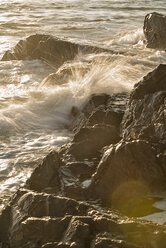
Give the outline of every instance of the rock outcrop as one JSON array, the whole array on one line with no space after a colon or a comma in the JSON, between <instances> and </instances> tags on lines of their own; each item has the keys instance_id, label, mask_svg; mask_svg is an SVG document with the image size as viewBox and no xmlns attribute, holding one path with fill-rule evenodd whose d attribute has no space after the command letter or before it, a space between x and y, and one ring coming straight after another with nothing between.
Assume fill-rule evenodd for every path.
<instances>
[{"instance_id":1,"label":"rock outcrop","mask_svg":"<svg viewBox=\"0 0 166 248\"><path fill-rule=\"evenodd\" d=\"M166 65L161 65L146 76L135 87L129 98L127 93L110 95L105 94L93 95L81 109L73 106L69 115L72 124L68 127L73 133L73 140L68 144L48 154L41 164L37 166L23 188L19 190L0 214L0 248L67 248L101 248L105 247L124 248L165 248L166 240L166 226L143 221L135 218L129 218L124 216L135 217L142 216L158 211L152 206L154 199L148 195L157 190L163 190L166 186L165 180L166 174L166 131ZM17 45L14 52L7 52L3 59L24 59L28 56L32 59L42 59L56 62L55 54L62 50L66 57L58 56L58 65L73 58L78 51L78 45L66 41L62 42L48 36L36 35L28 38ZM117 212L113 211L118 209L121 213Z\"/></svg>"},{"instance_id":2,"label":"rock outcrop","mask_svg":"<svg viewBox=\"0 0 166 248\"><path fill-rule=\"evenodd\" d=\"M10 204L11 221L8 227L8 237L4 236L1 236L1 247L19 248L62 247L96 248L103 247L131 248L152 247L154 243L156 247L164 248L166 240L165 227L150 223L138 220L129 220L128 218L119 216L110 211L105 210L93 203L89 204L62 197L41 193L37 193L25 190L17 192L17 195ZM5 223L1 222L1 226Z\"/></svg>"},{"instance_id":3,"label":"rock outcrop","mask_svg":"<svg viewBox=\"0 0 166 248\"><path fill-rule=\"evenodd\" d=\"M130 96L128 104L123 118L121 127L123 140L119 143L115 145L111 145L105 152L94 175L94 181L95 189L100 198L113 204L117 205L115 198L126 197L126 205L125 207L121 203L124 212L125 208L129 210L129 205L133 206L132 213L134 212L134 206L136 202L135 196L140 203L143 200L141 194L144 195L148 192L159 189L166 186L165 182L166 174L165 154L166 142L166 117L165 113L166 107L166 65L159 65L155 70L144 77L142 81L135 85L134 89ZM128 195L128 190L131 194ZM130 198L134 200L132 202ZM132 195L133 188L134 190Z\"/></svg>"},{"instance_id":4,"label":"rock outcrop","mask_svg":"<svg viewBox=\"0 0 166 248\"><path fill-rule=\"evenodd\" d=\"M39 34L35 34L30 36L23 40L20 40L13 49L6 51L1 60L3 61L14 60L32 60L37 59L45 61L45 62L53 64L57 66L61 66L64 62L72 60L76 57L75 56L79 54L79 52L88 53L98 53L105 52L112 53L112 51L108 49L90 46L85 44L78 44L71 41L50 36L50 35Z\"/></svg>"},{"instance_id":5,"label":"rock outcrop","mask_svg":"<svg viewBox=\"0 0 166 248\"><path fill-rule=\"evenodd\" d=\"M148 14L145 17L144 24L144 28L143 26L145 36L147 41L147 47L149 48L153 48L165 50L166 48L166 16L155 12Z\"/></svg>"},{"instance_id":6,"label":"rock outcrop","mask_svg":"<svg viewBox=\"0 0 166 248\"><path fill-rule=\"evenodd\" d=\"M136 140L138 141L125 142L121 142L116 145L111 145L105 152L99 164L96 172L93 177L95 190L100 198L104 200L108 204L126 214L130 216L134 216L145 215L147 211L145 205L142 213L143 204L145 204L144 197L154 190L162 188L163 185L165 185L165 179L166 175L162 168L160 160L157 156L158 152L150 143L144 141Z\"/></svg>"},{"instance_id":7,"label":"rock outcrop","mask_svg":"<svg viewBox=\"0 0 166 248\"><path fill-rule=\"evenodd\" d=\"M123 137L125 140L142 139L149 141L153 143L158 143L166 147L166 111L165 113L166 107L166 65L159 65L154 71L149 73L146 77L144 77L142 81L135 85L135 87L130 97L129 103L127 107L123 121L122 128Z\"/></svg>"}]
</instances>

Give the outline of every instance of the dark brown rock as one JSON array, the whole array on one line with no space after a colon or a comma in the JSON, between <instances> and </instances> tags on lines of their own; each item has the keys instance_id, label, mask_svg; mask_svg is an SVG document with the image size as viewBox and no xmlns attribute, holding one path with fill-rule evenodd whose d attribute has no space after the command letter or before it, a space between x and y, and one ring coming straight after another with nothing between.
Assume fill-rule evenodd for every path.
<instances>
[{"instance_id":1,"label":"dark brown rock","mask_svg":"<svg viewBox=\"0 0 166 248\"><path fill-rule=\"evenodd\" d=\"M147 41L147 47L149 48L166 49L166 17L165 15L154 12L153 13L147 14L145 17L143 30Z\"/></svg>"},{"instance_id":2,"label":"dark brown rock","mask_svg":"<svg viewBox=\"0 0 166 248\"><path fill-rule=\"evenodd\" d=\"M106 237L102 237L98 236L93 242L91 245L91 248L107 248L105 247L110 248L139 248L139 247L133 244L131 244L127 242L113 238Z\"/></svg>"},{"instance_id":3,"label":"dark brown rock","mask_svg":"<svg viewBox=\"0 0 166 248\"><path fill-rule=\"evenodd\" d=\"M60 189L60 180L59 176L60 160L57 152L54 151L49 154L46 157L41 164L37 166L31 175L30 179L27 182L27 187L32 190L40 191L44 190L43 191L47 188L54 188L55 190L56 191Z\"/></svg>"},{"instance_id":4,"label":"dark brown rock","mask_svg":"<svg viewBox=\"0 0 166 248\"><path fill-rule=\"evenodd\" d=\"M74 111L75 114L73 116L73 108L71 112L71 117L73 117L73 120L71 125L70 128L72 131L77 132L83 127L93 126L97 124L109 125L116 126L117 130L119 129L125 109L127 100L128 100L128 95L126 94L119 94L109 95L105 94L95 95L94 93L80 111Z\"/></svg>"},{"instance_id":5,"label":"dark brown rock","mask_svg":"<svg viewBox=\"0 0 166 248\"><path fill-rule=\"evenodd\" d=\"M64 61L73 59L74 57L78 52L78 45L69 42L64 40L64 41L57 38L53 38L52 36L46 35L41 35L38 34L30 36L24 40L19 41L19 43L15 46L13 50L10 51L10 50L5 53L2 59L2 61L11 60L18 60L31 59L29 60L36 59L40 59L45 61L54 63L59 65L64 63Z\"/></svg>"},{"instance_id":6,"label":"dark brown rock","mask_svg":"<svg viewBox=\"0 0 166 248\"><path fill-rule=\"evenodd\" d=\"M12 220L11 210L11 206L9 205L7 205L2 211L0 215L0 245L2 241L3 242L4 242L8 241L9 235L9 228L11 224ZM2 244L2 248L4 247L5 248L5 244L6 243Z\"/></svg>"},{"instance_id":7,"label":"dark brown rock","mask_svg":"<svg viewBox=\"0 0 166 248\"><path fill-rule=\"evenodd\" d=\"M110 144L117 143L120 139L117 128L113 126L109 125L96 125L92 127L86 127L81 129L75 135L72 143L69 149L69 153L71 153L76 159L89 158L99 157L101 152L100 150L105 146L109 145Z\"/></svg>"},{"instance_id":8,"label":"dark brown rock","mask_svg":"<svg viewBox=\"0 0 166 248\"><path fill-rule=\"evenodd\" d=\"M137 212L137 209L141 208L141 204L143 204L143 197L154 189L160 188L163 185L165 185L165 175L159 161L157 157L157 150L151 146L148 142L142 141L134 141L130 142L122 142L114 146L110 146L110 148L105 152L97 169L97 171L94 175L94 179L95 189L99 197L112 204L117 208L121 208L127 214L131 215Z\"/></svg>"},{"instance_id":9,"label":"dark brown rock","mask_svg":"<svg viewBox=\"0 0 166 248\"><path fill-rule=\"evenodd\" d=\"M166 65L159 65L154 71L150 73L140 82L136 85L132 93L123 119L122 126L123 138L126 140L140 139L144 139L154 143L158 143L166 145L166 116L165 112L166 106Z\"/></svg>"},{"instance_id":10,"label":"dark brown rock","mask_svg":"<svg viewBox=\"0 0 166 248\"><path fill-rule=\"evenodd\" d=\"M88 246L90 237L90 232L89 225L85 223L78 219L74 219L76 218L72 219L65 233L64 237L64 241L67 242L71 242L69 243L75 242L76 244L80 244L80 247L84 247L83 248Z\"/></svg>"},{"instance_id":11,"label":"dark brown rock","mask_svg":"<svg viewBox=\"0 0 166 248\"><path fill-rule=\"evenodd\" d=\"M81 51L85 53L94 52L107 52L111 53L113 52L111 50L97 47L90 46L85 44L86 45L77 44L73 42L69 41L65 39L56 38L49 35L40 34L36 34L30 36L23 40L20 40L17 44L12 50L8 50L4 55L2 58L2 61L15 60L26 60L26 59L30 60L39 59L47 62L48 63L52 63L57 65L58 66L62 65L65 61L73 60L76 55L77 55L79 51Z\"/></svg>"},{"instance_id":12,"label":"dark brown rock","mask_svg":"<svg viewBox=\"0 0 166 248\"><path fill-rule=\"evenodd\" d=\"M12 233L11 240L11 245L13 248L16 247L16 248L29 243L31 246L28 247L39 247L47 242L60 241L62 238L63 234L67 227L70 219L70 217L58 218L54 218L46 217L40 218L30 217L23 221L22 221L16 231Z\"/></svg>"}]
</instances>

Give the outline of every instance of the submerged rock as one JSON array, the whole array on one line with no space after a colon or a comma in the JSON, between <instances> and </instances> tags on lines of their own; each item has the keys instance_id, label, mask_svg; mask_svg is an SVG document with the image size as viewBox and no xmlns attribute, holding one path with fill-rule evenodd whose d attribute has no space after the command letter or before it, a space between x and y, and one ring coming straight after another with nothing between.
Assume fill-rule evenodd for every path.
<instances>
[{"instance_id":1,"label":"submerged rock","mask_svg":"<svg viewBox=\"0 0 166 248\"><path fill-rule=\"evenodd\" d=\"M154 12L153 13L147 14L145 17L143 31L144 29L144 33L147 40L147 47L149 48L166 49L166 17L165 15Z\"/></svg>"}]
</instances>

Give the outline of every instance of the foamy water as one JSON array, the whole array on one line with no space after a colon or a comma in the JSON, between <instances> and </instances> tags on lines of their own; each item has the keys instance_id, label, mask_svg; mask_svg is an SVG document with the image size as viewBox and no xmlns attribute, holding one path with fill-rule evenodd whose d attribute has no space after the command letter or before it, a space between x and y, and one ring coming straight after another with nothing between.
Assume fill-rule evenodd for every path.
<instances>
[{"instance_id":1,"label":"foamy water","mask_svg":"<svg viewBox=\"0 0 166 248\"><path fill-rule=\"evenodd\" d=\"M53 68L47 64L37 60L31 61L18 61L0 62L0 136L1 140L0 149L0 202L1 206L17 188L21 186L30 174L35 165L52 149L62 144L66 143L73 137L67 128L70 122L69 115L72 106L81 107L93 93L115 93L119 92L130 91L135 83L160 63L166 63L166 53L162 51L158 51L145 48L144 39L144 35L142 29L144 17L147 13L155 11L166 14L165 5L165 0L155 1L148 0L144 1L140 0L136 2L131 0L88 1L78 0L52 1L54 0L41 1L37 0L33 1L29 0L1 0L0 13L0 55L2 56L6 50L13 46L21 39L35 33L50 34L54 36L70 38L72 40L84 42L93 45L101 45L121 53L117 54L93 54L87 55L81 54L77 56L75 60L66 65L68 69L72 71L72 75L65 78L62 83L55 80L44 83L43 79L60 68ZM88 70L84 71L85 66L88 66ZM64 65L62 65L61 70L63 70ZM79 63L79 71L77 68Z\"/></svg>"}]
</instances>

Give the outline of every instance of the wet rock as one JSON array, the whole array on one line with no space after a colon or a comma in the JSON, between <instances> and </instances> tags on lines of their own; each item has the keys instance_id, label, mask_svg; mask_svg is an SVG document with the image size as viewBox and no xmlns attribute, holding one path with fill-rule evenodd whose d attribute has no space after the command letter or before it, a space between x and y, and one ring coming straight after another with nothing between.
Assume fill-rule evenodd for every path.
<instances>
[{"instance_id":1,"label":"wet rock","mask_svg":"<svg viewBox=\"0 0 166 248\"><path fill-rule=\"evenodd\" d=\"M147 40L147 47L149 48L166 49L166 16L155 12L148 14L145 17L143 31L144 29L144 33Z\"/></svg>"},{"instance_id":2,"label":"wet rock","mask_svg":"<svg viewBox=\"0 0 166 248\"><path fill-rule=\"evenodd\" d=\"M65 233L64 237L64 241L66 242L70 242L70 244L74 242L77 244L79 244L79 247L88 247L90 236L90 232L89 225L85 223L78 219L73 218L70 223Z\"/></svg>"},{"instance_id":3,"label":"wet rock","mask_svg":"<svg viewBox=\"0 0 166 248\"><path fill-rule=\"evenodd\" d=\"M74 63L67 63L62 66L55 72L50 74L43 80L41 85L50 86L62 85L68 83L70 79L70 81L75 81L81 78L82 77L89 71L90 67L88 62L81 62L81 64L76 62Z\"/></svg>"},{"instance_id":4,"label":"wet rock","mask_svg":"<svg viewBox=\"0 0 166 248\"><path fill-rule=\"evenodd\" d=\"M24 40L19 41L17 45L10 52L10 50L5 53L2 59L2 61L11 60L18 60L31 59L29 60L36 59L40 59L48 62L52 62L58 64L62 64L64 61L73 59L74 57L78 52L78 45L69 42L64 40L64 41L57 38L53 38L52 36L46 35L35 34L35 35L30 36Z\"/></svg>"},{"instance_id":5,"label":"wet rock","mask_svg":"<svg viewBox=\"0 0 166 248\"><path fill-rule=\"evenodd\" d=\"M39 218L45 216L58 217L62 217L65 215L81 215L85 213L88 208L88 205L81 203L78 202L69 198L51 195L52 194L34 193L30 191L25 194L18 200L17 205L14 206L15 212L17 212L22 220L22 218L29 217L29 216L33 217L37 217ZM14 214L14 209L13 212ZM18 217L17 220L18 222Z\"/></svg>"},{"instance_id":6,"label":"wet rock","mask_svg":"<svg viewBox=\"0 0 166 248\"><path fill-rule=\"evenodd\" d=\"M72 174L70 169L68 167L64 167L62 168L61 169L61 176L63 191L65 196L78 200L85 200L89 199L91 192L88 187L84 186L84 181L82 184L79 177L78 176L76 177Z\"/></svg>"},{"instance_id":7,"label":"wet rock","mask_svg":"<svg viewBox=\"0 0 166 248\"><path fill-rule=\"evenodd\" d=\"M125 142L121 142L114 146L110 146L104 154L94 175L94 179L95 189L99 197L104 200L111 203L115 208L119 208L126 214L132 216L139 214L139 208L141 212L141 206L144 202L143 200L145 195L146 195L153 190L159 188L165 184L165 175L159 161L157 157L157 150L153 148L151 144L147 142L138 140L139 141ZM143 215L145 213L140 213Z\"/></svg>"},{"instance_id":8,"label":"wet rock","mask_svg":"<svg viewBox=\"0 0 166 248\"><path fill-rule=\"evenodd\" d=\"M2 58L2 61L15 60L27 60L25 59L31 60L38 59L51 63L55 64L58 66L62 65L65 61L73 60L75 56L79 53L79 51L86 53L93 52L107 52L112 53L112 51L107 49L96 47L85 45L77 44L73 42L67 40L54 37L53 37L49 35L40 34L36 34L30 36L23 40L20 40L17 44L12 50L8 50L4 55Z\"/></svg>"},{"instance_id":9,"label":"wet rock","mask_svg":"<svg viewBox=\"0 0 166 248\"><path fill-rule=\"evenodd\" d=\"M57 247L61 248L72 247L78 248L95 247L103 247L107 245L107 247L128 248L132 248L151 247L151 242L160 248L164 248L166 239L165 230L165 226L161 226L141 221L135 219L129 220L128 218L116 215L99 206L94 203L90 204L86 204L63 197L59 197L47 194L41 194L28 191L24 191L24 193L21 197L17 196L11 206L11 224L8 232L8 243L6 240L6 247L1 245L1 247L20 248L39 248L41 247L46 248Z\"/></svg>"},{"instance_id":10,"label":"wet rock","mask_svg":"<svg viewBox=\"0 0 166 248\"><path fill-rule=\"evenodd\" d=\"M89 126L93 126L96 124L106 124L116 126L118 130L126 107L126 103L128 99L128 95L126 94L119 94L111 95L103 94L95 95L94 93L80 111L74 111L75 114L73 115L73 108L71 114L71 118L73 117L73 120L70 128L73 132L77 132L83 127ZM74 110L76 110L75 107Z\"/></svg>"},{"instance_id":11,"label":"wet rock","mask_svg":"<svg viewBox=\"0 0 166 248\"><path fill-rule=\"evenodd\" d=\"M40 248L69 248L74 247L71 243L71 245L67 243L59 242L60 243L54 242L49 242L49 243L42 245L42 247Z\"/></svg>"},{"instance_id":12,"label":"wet rock","mask_svg":"<svg viewBox=\"0 0 166 248\"><path fill-rule=\"evenodd\" d=\"M41 246L41 248L55 248L59 245L58 244L57 242L49 242ZM67 245L66 247L68 247ZM69 245L69 247L70 247L70 246Z\"/></svg>"},{"instance_id":13,"label":"wet rock","mask_svg":"<svg viewBox=\"0 0 166 248\"><path fill-rule=\"evenodd\" d=\"M165 129L165 65L160 66L137 84L130 97L125 116L123 117L127 99L126 95L121 94L109 96L105 94L93 95L87 104L80 110L73 108L71 115L76 119L75 126L75 132L72 143L63 146L55 152L51 152L35 170L25 185L26 189L20 190L0 215L0 247L21 248L67 248L100 248L104 247L125 248L165 248L166 240L166 225L162 226L132 218L125 217L109 208L115 209L128 216L143 216L157 210L151 207L154 201L148 195L154 190L164 190L165 184L166 168L165 164L166 158L164 133ZM123 121L122 127L123 140L119 141L121 137L119 133L122 117ZM146 132L143 132L145 126ZM43 193L47 191L52 193Z\"/></svg>"},{"instance_id":14,"label":"wet rock","mask_svg":"<svg viewBox=\"0 0 166 248\"><path fill-rule=\"evenodd\" d=\"M159 65L154 71L149 73L146 77L136 85L132 93L123 119L122 126L123 138L126 140L140 139L144 139L154 143L158 143L166 146L166 115L165 111L166 107L166 65Z\"/></svg>"},{"instance_id":15,"label":"wet rock","mask_svg":"<svg viewBox=\"0 0 166 248\"><path fill-rule=\"evenodd\" d=\"M133 244L131 244L122 240L120 240L112 238L112 239L108 237L97 236L96 238L91 245L91 248L106 248L104 247L111 248L139 248L139 247Z\"/></svg>"},{"instance_id":16,"label":"wet rock","mask_svg":"<svg viewBox=\"0 0 166 248\"><path fill-rule=\"evenodd\" d=\"M73 141L69 149L69 153L71 153L75 158L79 160L83 158L90 158L99 157L101 153L101 149L105 146L109 145L110 144L117 143L120 139L119 134L116 127L109 125L94 125L96 126L81 128L79 132L75 134Z\"/></svg>"},{"instance_id":17,"label":"wet rock","mask_svg":"<svg viewBox=\"0 0 166 248\"><path fill-rule=\"evenodd\" d=\"M103 124L110 125L110 124L114 126L119 127L121 123L123 115L122 111L121 113L111 110L107 110L97 109L96 111L92 112L92 113L88 119L87 125L90 126L92 126L98 123L99 124Z\"/></svg>"},{"instance_id":18,"label":"wet rock","mask_svg":"<svg viewBox=\"0 0 166 248\"><path fill-rule=\"evenodd\" d=\"M10 225L11 225L12 218L11 215L11 209L10 205L7 205L2 211L0 215L0 245L3 247L1 248L5 248L6 244L4 242L8 240L9 233L8 233ZM2 242L4 243L1 244L1 242Z\"/></svg>"},{"instance_id":19,"label":"wet rock","mask_svg":"<svg viewBox=\"0 0 166 248\"><path fill-rule=\"evenodd\" d=\"M8 224L8 229L4 230L5 235L3 238L5 242L10 242L11 247L22 247L27 244L28 245L24 247L39 247L49 242L61 242L63 233L67 228L71 219L71 216L84 216L89 208L89 205L68 198L55 196L48 194L36 193L27 190L21 197L17 197L17 199L11 203L10 210L10 222L7 218L6 221Z\"/></svg>"},{"instance_id":20,"label":"wet rock","mask_svg":"<svg viewBox=\"0 0 166 248\"><path fill-rule=\"evenodd\" d=\"M68 174L70 174L69 176L73 175L75 177L79 178L79 179L81 182L87 179L88 178L90 178L93 173L95 169L95 165L94 165L93 161L83 160L85 161L81 161L69 162L62 168L62 170L66 170Z\"/></svg>"},{"instance_id":21,"label":"wet rock","mask_svg":"<svg viewBox=\"0 0 166 248\"><path fill-rule=\"evenodd\" d=\"M48 217L38 218L30 217L25 220L21 222L18 228L15 232L12 233L11 240L11 247L21 247L26 244L30 244L29 247L39 247L44 243L54 241L59 241L62 239L63 233L67 227L70 219L70 217L58 218L52 218Z\"/></svg>"},{"instance_id":22,"label":"wet rock","mask_svg":"<svg viewBox=\"0 0 166 248\"><path fill-rule=\"evenodd\" d=\"M54 188L54 191L58 191L60 188L59 168L60 166L60 159L57 152L54 151L49 154L46 157L41 164L37 166L31 175L30 179L28 180L27 181L27 187L30 189L38 191L43 191L47 189L48 188Z\"/></svg>"}]
</instances>

